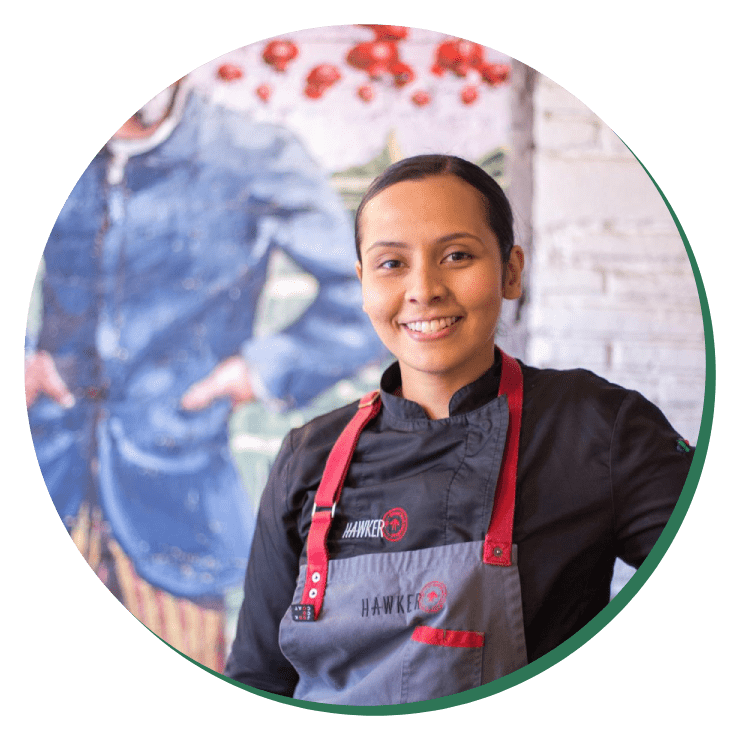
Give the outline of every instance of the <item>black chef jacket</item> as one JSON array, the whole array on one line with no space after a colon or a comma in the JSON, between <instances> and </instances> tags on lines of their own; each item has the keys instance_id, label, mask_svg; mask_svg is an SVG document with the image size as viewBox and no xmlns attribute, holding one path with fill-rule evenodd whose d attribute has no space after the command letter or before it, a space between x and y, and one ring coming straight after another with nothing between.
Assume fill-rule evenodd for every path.
<instances>
[{"instance_id":1,"label":"black chef jacket","mask_svg":"<svg viewBox=\"0 0 730 730\"><path fill-rule=\"evenodd\" d=\"M680 437L657 408L638 393L611 383L586 370L537 369L521 364L524 378L524 400L519 453L514 531L522 593L528 661L536 660L573 635L607 605L614 562L617 557L637 568L645 559L671 515L690 469L692 453L677 443ZM484 538L492 504L474 506L454 513L442 502L432 511L434 500L447 500L451 489L467 490L474 479L487 478L494 484L503 453L482 454L475 470L467 455L479 452L479 434L466 426L463 414L486 406L497 397L502 359L497 350L494 365L477 380L452 395L448 419L430 420L418 404L394 395L401 383L398 363L387 369L381 381L382 411L360 436L328 539L331 560L379 551L396 551ZM291 603L310 523L314 497L330 449L357 409L355 402L312 421L287 435L263 493L245 583L245 596L232 649L225 670L227 676L254 687L291 697L298 675L278 649L278 625ZM409 526L406 538L417 534L420 544L388 540L378 519L389 505L405 508ZM448 524L434 519L431 512L448 513Z\"/></svg>"}]
</instances>

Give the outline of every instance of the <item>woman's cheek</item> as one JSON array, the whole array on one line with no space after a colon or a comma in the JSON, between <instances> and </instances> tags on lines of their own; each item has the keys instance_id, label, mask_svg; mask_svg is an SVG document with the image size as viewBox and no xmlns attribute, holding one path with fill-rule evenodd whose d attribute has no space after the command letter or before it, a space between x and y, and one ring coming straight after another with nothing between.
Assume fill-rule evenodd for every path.
<instances>
[{"instance_id":1,"label":"woman's cheek","mask_svg":"<svg viewBox=\"0 0 730 730\"><path fill-rule=\"evenodd\" d=\"M363 288L363 309L373 322L386 318L390 309L394 308L393 298L388 288L370 280L365 282Z\"/></svg>"},{"instance_id":2,"label":"woman's cheek","mask_svg":"<svg viewBox=\"0 0 730 730\"><path fill-rule=\"evenodd\" d=\"M397 311L387 305L389 304L380 297L371 294L364 296L363 305L363 309L368 316L376 332L383 343L388 347L388 341L393 335L393 328L392 323L396 320Z\"/></svg>"}]
</instances>

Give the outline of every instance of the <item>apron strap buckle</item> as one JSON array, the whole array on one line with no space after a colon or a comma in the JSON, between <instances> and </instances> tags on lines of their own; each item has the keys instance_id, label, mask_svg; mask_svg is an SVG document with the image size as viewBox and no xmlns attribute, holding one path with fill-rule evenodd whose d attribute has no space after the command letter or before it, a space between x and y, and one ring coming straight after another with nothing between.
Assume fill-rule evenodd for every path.
<instances>
[{"instance_id":1,"label":"apron strap buckle","mask_svg":"<svg viewBox=\"0 0 730 730\"><path fill-rule=\"evenodd\" d=\"M314 519L315 514L321 512L331 509L330 519L334 519L336 509L337 505L337 501L333 502L332 506L330 507L318 505L315 500L312 511L312 518Z\"/></svg>"}]
</instances>

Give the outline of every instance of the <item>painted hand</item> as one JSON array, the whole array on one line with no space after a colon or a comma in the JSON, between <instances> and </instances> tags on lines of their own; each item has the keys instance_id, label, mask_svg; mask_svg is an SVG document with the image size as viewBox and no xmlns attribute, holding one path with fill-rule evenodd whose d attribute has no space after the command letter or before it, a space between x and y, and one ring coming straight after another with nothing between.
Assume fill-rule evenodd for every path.
<instances>
[{"instance_id":1,"label":"painted hand","mask_svg":"<svg viewBox=\"0 0 730 730\"><path fill-rule=\"evenodd\" d=\"M45 351L38 351L27 357L25 364L25 381L26 405L29 409L41 394L46 395L65 408L72 408L75 404L74 397L61 377L50 354Z\"/></svg>"},{"instance_id":2,"label":"painted hand","mask_svg":"<svg viewBox=\"0 0 730 730\"><path fill-rule=\"evenodd\" d=\"M188 410L201 410L207 407L216 400L223 397L231 397L233 408L254 399L254 395L250 385L247 366L242 356L232 356L222 362L213 369L209 375L193 384L183 395L181 399L182 408Z\"/></svg>"}]
</instances>

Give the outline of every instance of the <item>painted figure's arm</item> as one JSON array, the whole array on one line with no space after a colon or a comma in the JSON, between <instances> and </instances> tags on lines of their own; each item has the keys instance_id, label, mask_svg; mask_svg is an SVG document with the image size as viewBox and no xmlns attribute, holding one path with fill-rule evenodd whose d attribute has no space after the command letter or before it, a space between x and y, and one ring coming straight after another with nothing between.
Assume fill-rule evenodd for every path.
<instances>
[{"instance_id":1,"label":"painted figure's arm","mask_svg":"<svg viewBox=\"0 0 730 730\"><path fill-rule=\"evenodd\" d=\"M243 354L251 373L254 390L262 390L285 407L297 407L305 404L339 380L351 376L364 364L384 358L385 352L362 308L360 288L354 269L356 258L352 221L339 196L331 187L323 172L294 138L284 136L269 169L254 184L254 196L268 196L268 212L260 223L270 234L270 243L287 254L293 261L317 280L316 296L304 313L281 332L253 339L244 346Z\"/></svg>"}]
</instances>

